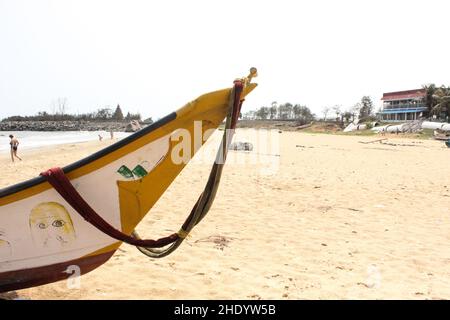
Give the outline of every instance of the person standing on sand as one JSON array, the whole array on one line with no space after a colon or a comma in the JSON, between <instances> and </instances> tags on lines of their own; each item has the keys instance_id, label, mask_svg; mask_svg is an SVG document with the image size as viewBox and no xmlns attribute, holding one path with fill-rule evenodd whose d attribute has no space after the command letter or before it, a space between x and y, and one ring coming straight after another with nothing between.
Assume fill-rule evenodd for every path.
<instances>
[{"instance_id":1,"label":"person standing on sand","mask_svg":"<svg viewBox=\"0 0 450 320\"><path fill-rule=\"evenodd\" d=\"M112 141L114 137L114 133L113 130L110 130L110 135Z\"/></svg>"},{"instance_id":2,"label":"person standing on sand","mask_svg":"<svg viewBox=\"0 0 450 320\"><path fill-rule=\"evenodd\" d=\"M17 155L17 151L19 143L18 139L13 136L14 135L9 135L10 139L11 153L11 158L13 163L14 161L14 157L18 158L19 160L23 160Z\"/></svg>"}]
</instances>

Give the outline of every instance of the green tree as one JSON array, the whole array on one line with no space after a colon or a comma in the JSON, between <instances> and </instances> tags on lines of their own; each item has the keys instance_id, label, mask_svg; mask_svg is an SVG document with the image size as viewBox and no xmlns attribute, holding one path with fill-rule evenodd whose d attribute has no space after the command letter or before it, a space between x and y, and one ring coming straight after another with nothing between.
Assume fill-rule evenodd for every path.
<instances>
[{"instance_id":1,"label":"green tree","mask_svg":"<svg viewBox=\"0 0 450 320\"><path fill-rule=\"evenodd\" d=\"M443 117L448 119L450 116L450 87L442 86L438 87L434 84L430 84L422 86L426 91L425 100L425 106L427 107L427 111L429 115L435 115L439 117Z\"/></svg>"},{"instance_id":2,"label":"green tree","mask_svg":"<svg viewBox=\"0 0 450 320\"><path fill-rule=\"evenodd\" d=\"M271 106L269 109L269 116L271 120L276 119L277 111L277 107L275 106Z\"/></svg>"},{"instance_id":3,"label":"green tree","mask_svg":"<svg viewBox=\"0 0 450 320\"><path fill-rule=\"evenodd\" d=\"M278 105L276 101L273 101L271 104L271 106L269 110L270 110L270 119L276 119L277 117Z\"/></svg>"},{"instance_id":4,"label":"green tree","mask_svg":"<svg viewBox=\"0 0 450 320\"><path fill-rule=\"evenodd\" d=\"M284 120L291 118L292 111L293 107L291 103L287 102L287 103L279 105L278 110L279 117L277 118Z\"/></svg>"},{"instance_id":5,"label":"green tree","mask_svg":"<svg viewBox=\"0 0 450 320\"><path fill-rule=\"evenodd\" d=\"M95 118L98 120L106 120L111 119L112 115L112 110L109 108L100 108L96 113Z\"/></svg>"},{"instance_id":6,"label":"green tree","mask_svg":"<svg viewBox=\"0 0 450 320\"><path fill-rule=\"evenodd\" d=\"M294 119L299 119L301 117L302 107L301 105L297 104L296 103L293 107L293 111Z\"/></svg>"},{"instance_id":7,"label":"green tree","mask_svg":"<svg viewBox=\"0 0 450 320\"><path fill-rule=\"evenodd\" d=\"M448 88L444 86L439 87L441 88L436 89L435 93L433 95L433 100L437 102L436 103L431 109L431 113L438 116L439 118L440 116L447 117L445 116L450 117L450 87Z\"/></svg>"},{"instance_id":8,"label":"green tree","mask_svg":"<svg viewBox=\"0 0 450 320\"><path fill-rule=\"evenodd\" d=\"M124 119L124 117L121 109L119 104L118 104L114 113L112 117L113 119L118 120L119 120L119 121Z\"/></svg>"},{"instance_id":9,"label":"green tree","mask_svg":"<svg viewBox=\"0 0 450 320\"><path fill-rule=\"evenodd\" d=\"M270 108L262 106L264 107L262 107L256 111L256 117L260 118L258 119L263 119L263 120L267 119L267 118L269 114L269 109Z\"/></svg>"},{"instance_id":10,"label":"green tree","mask_svg":"<svg viewBox=\"0 0 450 320\"><path fill-rule=\"evenodd\" d=\"M353 121L354 115L351 111L346 111L341 114L341 115L344 120L345 118L345 122L348 122Z\"/></svg>"},{"instance_id":11,"label":"green tree","mask_svg":"<svg viewBox=\"0 0 450 320\"><path fill-rule=\"evenodd\" d=\"M373 103L370 97L368 96L363 96L361 100L361 107L359 111L359 118L361 119L366 118L372 115L373 113Z\"/></svg>"},{"instance_id":12,"label":"green tree","mask_svg":"<svg viewBox=\"0 0 450 320\"><path fill-rule=\"evenodd\" d=\"M437 104L437 102L434 97L437 88L435 84L429 84L427 85L423 85L422 88L426 90L425 99L424 97L425 103L425 105L427 109L427 113L429 114L433 113L432 112L433 107Z\"/></svg>"},{"instance_id":13,"label":"green tree","mask_svg":"<svg viewBox=\"0 0 450 320\"><path fill-rule=\"evenodd\" d=\"M290 103L286 103L285 105L287 116L288 119L292 119L293 117L293 105Z\"/></svg>"},{"instance_id":14,"label":"green tree","mask_svg":"<svg viewBox=\"0 0 450 320\"><path fill-rule=\"evenodd\" d=\"M315 117L314 115L308 107L299 105L295 105L298 107L296 108L294 107L295 110L297 110L298 117L297 115L296 118L296 119L299 123L301 125L309 123L313 121Z\"/></svg>"}]
</instances>

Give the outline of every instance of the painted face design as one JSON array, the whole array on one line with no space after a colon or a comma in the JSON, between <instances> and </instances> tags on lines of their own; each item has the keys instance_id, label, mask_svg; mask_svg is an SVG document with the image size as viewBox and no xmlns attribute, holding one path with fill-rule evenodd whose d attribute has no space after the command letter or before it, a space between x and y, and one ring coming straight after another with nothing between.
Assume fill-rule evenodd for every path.
<instances>
[{"instance_id":1,"label":"painted face design","mask_svg":"<svg viewBox=\"0 0 450 320\"><path fill-rule=\"evenodd\" d=\"M60 248L69 245L76 237L72 221L66 208L60 204L55 202L46 202L38 205L32 209L29 221L30 227L35 245L42 248Z\"/></svg>"}]
</instances>

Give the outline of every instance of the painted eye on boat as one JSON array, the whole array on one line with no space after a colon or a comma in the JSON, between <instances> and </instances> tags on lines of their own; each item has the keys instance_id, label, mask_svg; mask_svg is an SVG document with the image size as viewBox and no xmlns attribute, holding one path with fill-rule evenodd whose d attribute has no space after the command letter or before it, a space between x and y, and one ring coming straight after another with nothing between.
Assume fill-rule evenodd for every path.
<instances>
[{"instance_id":1,"label":"painted eye on boat","mask_svg":"<svg viewBox=\"0 0 450 320\"><path fill-rule=\"evenodd\" d=\"M62 220L56 220L51 224L55 227L60 227L64 226L65 222Z\"/></svg>"},{"instance_id":2,"label":"painted eye on boat","mask_svg":"<svg viewBox=\"0 0 450 320\"><path fill-rule=\"evenodd\" d=\"M46 229L47 227L45 223L39 223L38 226L40 229Z\"/></svg>"}]
</instances>

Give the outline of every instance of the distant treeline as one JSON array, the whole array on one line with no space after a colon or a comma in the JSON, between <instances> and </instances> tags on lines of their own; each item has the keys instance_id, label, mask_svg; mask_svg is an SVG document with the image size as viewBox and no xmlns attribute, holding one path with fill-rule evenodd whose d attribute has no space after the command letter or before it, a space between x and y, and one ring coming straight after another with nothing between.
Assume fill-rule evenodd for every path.
<instances>
[{"instance_id":1,"label":"distant treeline","mask_svg":"<svg viewBox=\"0 0 450 320\"><path fill-rule=\"evenodd\" d=\"M141 115L138 113L134 114L129 112L124 116L120 107L118 104L114 112L109 108L101 108L91 113L79 114L67 114L63 112L59 112L49 113L45 111L39 112L35 115L31 116L12 116L2 119L2 122L15 121L100 121L127 121L136 120L141 121ZM144 122L152 122L151 117Z\"/></svg>"},{"instance_id":2,"label":"distant treeline","mask_svg":"<svg viewBox=\"0 0 450 320\"><path fill-rule=\"evenodd\" d=\"M242 119L252 120L256 119L263 120L295 120L301 125L309 123L319 118L319 117L312 113L306 105L294 104L287 102L279 105L275 100L270 107L264 106L252 111L242 114ZM331 119L334 121L343 123L353 121L357 115L361 119L372 121L375 117L373 113L374 109L373 103L370 97L364 96L357 104L347 110L341 110L341 106L337 105L331 107L325 106L322 111L323 115L321 119L326 121Z\"/></svg>"},{"instance_id":3,"label":"distant treeline","mask_svg":"<svg viewBox=\"0 0 450 320\"><path fill-rule=\"evenodd\" d=\"M314 120L315 116L307 106L296 104L294 105L288 102L283 104L279 104L276 102L272 102L271 106L269 107L264 106L254 111L250 111L242 115L243 119L247 119L276 120L297 120L301 124L305 124L310 122Z\"/></svg>"}]
</instances>

